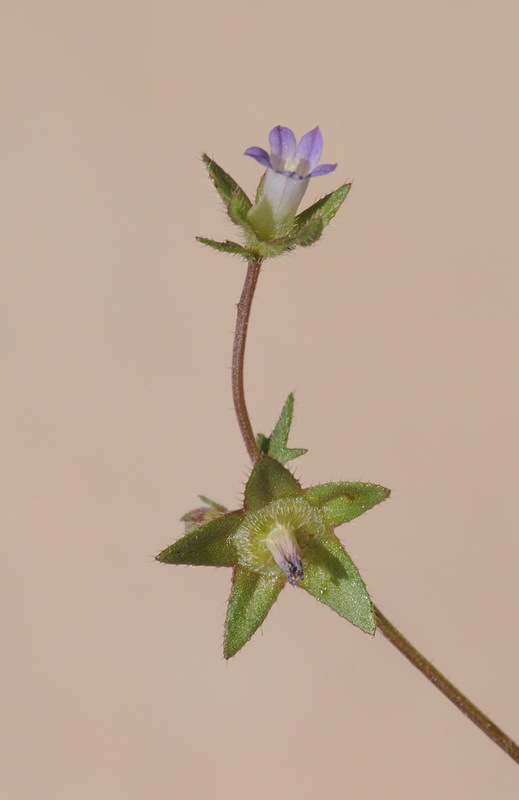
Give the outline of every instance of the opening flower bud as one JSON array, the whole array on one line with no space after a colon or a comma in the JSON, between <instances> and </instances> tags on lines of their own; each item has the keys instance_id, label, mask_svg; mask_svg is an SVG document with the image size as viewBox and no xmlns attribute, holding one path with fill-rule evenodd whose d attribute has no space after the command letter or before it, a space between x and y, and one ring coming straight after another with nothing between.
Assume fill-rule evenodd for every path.
<instances>
[{"instance_id":1,"label":"opening flower bud","mask_svg":"<svg viewBox=\"0 0 519 800\"><path fill-rule=\"evenodd\" d=\"M315 554L314 540L324 541L328 532L319 511L310 506L302 497L280 498L255 511L248 512L233 538L237 549L240 565L251 571L274 578L284 576L294 586L306 578L302 563L303 556L306 566L310 564Z\"/></svg>"},{"instance_id":2,"label":"opening flower bud","mask_svg":"<svg viewBox=\"0 0 519 800\"><path fill-rule=\"evenodd\" d=\"M249 147L244 154L253 158L266 168L266 172L261 197L248 213L249 220L260 238L267 240L287 234L293 225L296 213L308 186L310 178L327 174L335 169L337 164L318 164L322 153L323 141L319 126L304 135L298 143L292 130L283 126L276 126L269 134L271 154L259 147Z\"/></svg>"},{"instance_id":3,"label":"opening flower bud","mask_svg":"<svg viewBox=\"0 0 519 800\"><path fill-rule=\"evenodd\" d=\"M304 572L300 553L298 547L297 541L293 532L290 528L282 525L277 525L268 535L265 542L278 566L282 569L291 585L297 585L298 581L304 579Z\"/></svg>"}]
</instances>

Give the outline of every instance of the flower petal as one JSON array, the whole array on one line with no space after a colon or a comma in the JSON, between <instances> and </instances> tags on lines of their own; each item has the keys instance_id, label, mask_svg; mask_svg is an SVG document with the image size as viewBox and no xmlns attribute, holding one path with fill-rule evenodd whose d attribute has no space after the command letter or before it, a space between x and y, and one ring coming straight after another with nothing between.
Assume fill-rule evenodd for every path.
<instances>
[{"instance_id":1,"label":"flower petal","mask_svg":"<svg viewBox=\"0 0 519 800\"><path fill-rule=\"evenodd\" d=\"M316 167L310 172L308 177L314 177L318 176L325 175L335 170L338 165L337 163L333 164L322 164Z\"/></svg>"},{"instance_id":2,"label":"flower petal","mask_svg":"<svg viewBox=\"0 0 519 800\"><path fill-rule=\"evenodd\" d=\"M286 161L293 159L296 153L296 141L295 136L292 130L283 126L277 126L270 131L269 138L271 150L271 160L273 169L278 170L283 170Z\"/></svg>"},{"instance_id":3,"label":"flower petal","mask_svg":"<svg viewBox=\"0 0 519 800\"><path fill-rule=\"evenodd\" d=\"M268 168L271 168L271 162L270 157L267 152L263 149L258 147L249 147L243 154L250 156L256 160L262 165Z\"/></svg>"},{"instance_id":4,"label":"flower petal","mask_svg":"<svg viewBox=\"0 0 519 800\"><path fill-rule=\"evenodd\" d=\"M323 140L321 132L318 126L302 136L297 148L296 158L300 163L299 173L306 176L318 163L321 156L323 145ZM306 162L303 164L300 162Z\"/></svg>"}]
</instances>

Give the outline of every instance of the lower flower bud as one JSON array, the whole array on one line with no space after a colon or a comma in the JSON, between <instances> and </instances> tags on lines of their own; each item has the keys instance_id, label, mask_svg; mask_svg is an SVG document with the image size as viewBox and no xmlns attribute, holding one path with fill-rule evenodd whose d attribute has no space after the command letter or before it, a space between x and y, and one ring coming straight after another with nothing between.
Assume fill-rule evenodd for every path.
<instances>
[{"instance_id":1,"label":"lower flower bud","mask_svg":"<svg viewBox=\"0 0 519 800\"><path fill-rule=\"evenodd\" d=\"M308 504L303 497L287 497L276 500L257 510L247 512L234 537L234 542L237 549L238 563L250 571L273 577L284 575L292 585L298 584L305 578L309 565L308 558L309 552L315 552L313 545L315 540L324 541L328 533L320 512ZM302 561L307 569L303 570Z\"/></svg>"},{"instance_id":2,"label":"lower flower bud","mask_svg":"<svg viewBox=\"0 0 519 800\"><path fill-rule=\"evenodd\" d=\"M298 547L297 541L293 532L290 528L283 525L279 525L271 530L265 541L266 544L278 566L282 569L291 585L297 585L298 581L304 579L304 572L300 553Z\"/></svg>"}]
</instances>

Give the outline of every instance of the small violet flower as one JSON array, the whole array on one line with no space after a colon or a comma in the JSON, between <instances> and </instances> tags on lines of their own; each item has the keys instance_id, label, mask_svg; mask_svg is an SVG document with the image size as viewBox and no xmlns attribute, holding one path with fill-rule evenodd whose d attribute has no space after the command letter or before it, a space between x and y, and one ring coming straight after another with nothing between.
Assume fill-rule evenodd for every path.
<instances>
[{"instance_id":1,"label":"small violet flower","mask_svg":"<svg viewBox=\"0 0 519 800\"><path fill-rule=\"evenodd\" d=\"M319 126L302 136L298 145L293 130L283 126L276 126L271 130L269 137L271 152L270 156L264 149L257 147L249 147L244 154L254 158L267 169L259 201L249 210L248 217L260 238L267 240L279 237L289 232L293 224L297 210L307 188L310 178L327 174L336 168L337 164L318 164L322 153L323 141Z\"/></svg>"},{"instance_id":2,"label":"small violet flower","mask_svg":"<svg viewBox=\"0 0 519 800\"><path fill-rule=\"evenodd\" d=\"M285 525L278 525L272 529L267 537L265 542L273 557L276 563L283 571L288 581L292 585L297 585L299 580L304 579L304 573L301 556L296 538L293 530Z\"/></svg>"}]
</instances>

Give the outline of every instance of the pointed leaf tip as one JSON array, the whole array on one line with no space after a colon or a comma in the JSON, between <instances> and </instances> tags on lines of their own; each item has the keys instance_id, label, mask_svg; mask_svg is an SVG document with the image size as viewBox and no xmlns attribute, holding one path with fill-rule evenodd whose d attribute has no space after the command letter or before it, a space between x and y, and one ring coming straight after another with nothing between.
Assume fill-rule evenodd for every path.
<instances>
[{"instance_id":1,"label":"pointed leaf tip","mask_svg":"<svg viewBox=\"0 0 519 800\"><path fill-rule=\"evenodd\" d=\"M241 202L247 209L251 208L252 204L244 191L235 180L207 155L203 152L202 159L208 171L210 177L223 202L228 206L234 196L239 196Z\"/></svg>"},{"instance_id":2,"label":"pointed leaf tip","mask_svg":"<svg viewBox=\"0 0 519 800\"><path fill-rule=\"evenodd\" d=\"M354 482L339 482L319 485L306 489L304 494L306 501L313 506L322 510L328 523L335 527L347 522L364 513L389 497L390 490L382 486L368 483Z\"/></svg>"},{"instance_id":3,"label":"pointed leaf tip","mask_svg":"<svg viewBox=\"0 0 519 800\"><path fill-rule=\"evenodd\" d=\"M363 580L357 568L337 538L331 535L322 540L314 539L308 548L304 558L305 578L299 585L321 602L327 605L340 615L365 632L372 634L376 631L376 621L371 601Z\"/></svg>"},{"instance_id":4,"label":"pointed leaf tip","mask_svg":"<svg viewBox=\"0 0 519 800\"><path fill-rule=\"evenodd\" d=\"M331 221L345 200L351 188L351 183L346 183L319 200L296 217L296 222L300 227L308 223L317 216L321 217L322 227L326 227Z\"/></svg>"},{"instance_id":5,"label":"pointed leaf tip","mask_svg":"<svg viewBox=\"0 0 519 800\"><path fill-rule=\"evenodd\" d=\"M301 486L291 472L275 459L269 456L263 456L255 464L245 487L244 506L249 511L259 509L271 502L282 498L295 497L302 495Z\"/></svg>"},{"instance_id":6,"label":"pointed leaf tip","mask_svg":"<svg viewBox=\"0 0 519 800\"><path fill-rule=\"evenodd\" d=\"M248 250L240 244L227 240L223 242L219 242L205 237L197 236L195 240L218 251L241 256L248 261L254 257L253 251Z\"/></svg>"},{"instance_id":7,"label":"pointed leaf tip","mask_svg":"<svg viewBox=\"0 0 519 800\"><path fill-rule=\"evenodd\" d=\"M218 566L232 566L237 563L237 555L233 535L241 523L243 516L242 511L228 513L199 526L171 545L156 556L156 560L163 563L193 565Z\"/></svg>"},{"instance_id":8,"label":"pointed leaf tip","mask_svg":"<svg viewBox=\"0 0 519 800\"><path fill-rule=\"evenodd\" d=\"M293 418L294 402L294 394L290 393L287 398L281 412L278 420L270 436L266 438L263 434L259 434L257 438L259 447L261 452L269 455L279 461L282 465L304 454L308 451L303 448L288 448L287 445Z\"/></svg>"},{"instance_id":9,"label":"pointed leaf tip","mask_svg":"<svg viewBox=\"0 0 519 800\"><path fill-rule=\"evenodd\" d=\"M241 567L236 567L233 574L233 583L226 617L224 639L224 656L227 660L232 657L245 645L265 619L269 611L279 594L285 583L285 578L261 575Z\"/></svg>"}]
</instances>

